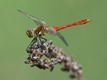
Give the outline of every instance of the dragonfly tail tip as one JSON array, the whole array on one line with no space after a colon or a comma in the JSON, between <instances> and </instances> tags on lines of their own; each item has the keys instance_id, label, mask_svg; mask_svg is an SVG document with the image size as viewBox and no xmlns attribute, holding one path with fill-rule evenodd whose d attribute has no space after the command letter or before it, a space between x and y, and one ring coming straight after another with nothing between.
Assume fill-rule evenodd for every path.
<instances>
[{"instance_id":1,"label":"dragonfly tail tip","mask_svg":"<svg viewBox=\"0 0 107 80\"><path fill-rule=\"evenodd\" d=\"M91 21L91 19L87 19L87 22Z\"/></svg>"}]
</instances>

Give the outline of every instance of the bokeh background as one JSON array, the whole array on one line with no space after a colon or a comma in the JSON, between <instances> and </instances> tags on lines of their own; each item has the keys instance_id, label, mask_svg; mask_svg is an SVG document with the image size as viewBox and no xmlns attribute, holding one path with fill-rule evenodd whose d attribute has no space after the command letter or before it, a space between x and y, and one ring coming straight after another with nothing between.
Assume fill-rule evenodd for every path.
<instances>
[{"instance_id":1,"label":"bokeh background","mask_svg":"<svg viewBox=\"0 0 107 80\"><path fill-rule=\"evenodd\" d=\"M47 25L51 26L56 25L60 25L72 22L78 20L82 19L87 18L91 19L91 22L87 23L87 24L71 28L66 29L59 31L66 39L69 43L69 47L66 47L63 43L58 37L49 35L45 35L48 40L53 40L54 43L59 47L63 48L67 56L73 55L78 63L82 65L83 69L84 80L106 80L107 78L107 26L107 0L0 0L0 80L60 80L70 80L68 77L68 73L61 72L60 69L61 66L57 65L56 64L55 68L53 72L49 72L49 70L41 70L35 67L34 68L30 68L30 66L24 64L24 60L26 59L27 55L26 51L25 50L31 40L26 36L25 31L30 28L35 28L36 26L34 22L28 18L19 13L17 10L18 9L25 11L45 21L46 21Z\"/></svg>"}]
</instances>

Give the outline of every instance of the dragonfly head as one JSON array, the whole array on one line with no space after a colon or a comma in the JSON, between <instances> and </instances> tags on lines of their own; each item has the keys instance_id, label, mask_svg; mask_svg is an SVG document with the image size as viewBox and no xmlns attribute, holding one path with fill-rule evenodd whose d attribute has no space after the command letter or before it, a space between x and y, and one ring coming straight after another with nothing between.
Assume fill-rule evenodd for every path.
<instances>
[{"instance_id":1,"label":"dragonfly head","mask_svg":"<svg viewBox=\"0 0 107 80\"><path fill-rule=\"evenodd\" d=\"M34 30L32 29L28 29L26 32L27 36L30 38L34 37Z\"/></svg>"}]
</instances>

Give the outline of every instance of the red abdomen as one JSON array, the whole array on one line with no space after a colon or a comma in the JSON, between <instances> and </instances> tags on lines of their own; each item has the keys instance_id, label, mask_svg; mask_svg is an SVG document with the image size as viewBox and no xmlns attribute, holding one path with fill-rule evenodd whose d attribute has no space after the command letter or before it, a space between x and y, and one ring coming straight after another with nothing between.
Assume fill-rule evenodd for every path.
<instances>
[{"instance_id":1,"label":"red abdomen","mask_svg":"<svg viewBox=\"0 0 107 80\"><path fill-rule=\"evenodd\" d=\"M89 19L85 19L81 20L74 22L73 23L60 26L53 26L53 28L57 31L61 29L63 29L69 27L73 27L73 26L85 24L91 20Z\"/></svg>"}]
</instances>

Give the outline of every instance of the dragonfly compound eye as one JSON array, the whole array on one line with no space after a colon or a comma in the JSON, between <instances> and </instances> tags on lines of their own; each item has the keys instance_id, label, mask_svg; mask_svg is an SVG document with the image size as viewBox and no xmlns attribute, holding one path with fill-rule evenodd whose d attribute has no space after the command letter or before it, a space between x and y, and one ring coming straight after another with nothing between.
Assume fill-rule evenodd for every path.
<instances>
[{"instance_id":1,"label":"dragonfly compound eye","mask_svg":"<svg viewBox=\"0 0 107 80\"><path fill-rule=\"evenodd\" d=\"M30 38L32 38L34 35L34 31L29 29L29 30L26 31L27 36Z\"/></svg>"}]
</instances>

